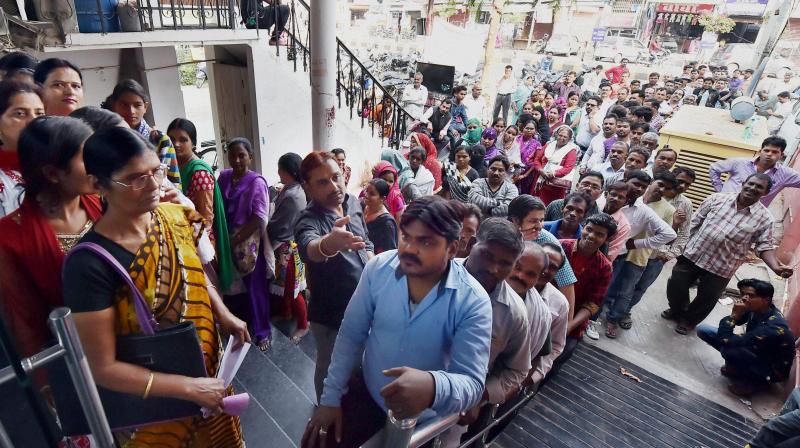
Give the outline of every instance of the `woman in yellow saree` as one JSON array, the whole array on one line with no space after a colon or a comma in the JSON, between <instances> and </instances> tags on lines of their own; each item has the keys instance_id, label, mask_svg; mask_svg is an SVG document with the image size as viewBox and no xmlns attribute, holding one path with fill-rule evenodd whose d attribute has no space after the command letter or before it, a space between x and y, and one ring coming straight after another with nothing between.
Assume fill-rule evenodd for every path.
<instances>
[{"instance_id":1,"label":"woman in yellow saree","mask_svg":"<svg viewBox=\"0 0 800 448\"><path fill-rule=\"evenodd\" d=\"M166 173L152 147L134 132L123 128L110 128L96 132L84 145L84 161L87 173L108 203L106 213L82 240L100 245L128 269L135 286L142 292L160 326L167 327L187 320L194 323L202 350L208 378L195 378L161 373L116 360L115 341L116 337L141 332L130 293L108 264L92 253L81 251L68 258L64 273L64 303L73 310L78 331L97 384L109 389L143 397L162 396L191 401L212 411L213 417L205 419L200 416L142 427L132 432L117 435L123 446L139 448L150 447L241 448L243 444L239 419L222 413L222 398L233 392L215 377L221 356L221 345L217 326L240 342L249 341L246 324L232 315L204 273L203 266L213 258L213 247L202 233L202 218L194 211L174 204L159 204L161 183Z\"/></svg>"}]
</instances>

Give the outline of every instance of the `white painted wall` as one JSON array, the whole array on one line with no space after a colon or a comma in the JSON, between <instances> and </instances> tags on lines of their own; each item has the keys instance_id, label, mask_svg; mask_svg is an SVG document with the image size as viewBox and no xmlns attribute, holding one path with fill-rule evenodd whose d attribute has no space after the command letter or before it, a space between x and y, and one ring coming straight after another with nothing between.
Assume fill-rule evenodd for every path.
<instances>
[{"instance_id":1,"label":"white painted wall","mask_svg":"<svg viewBox=\"0 0 800 448\"><path fill-rule=\"evenodd\" d=\"M112 91L118 80L119 68L119 49L108 49L104 50L70 50L59 52L53 52L34 54L40 60L48 58L61 58L70 61L81 69L84 83L84 106L98 106Z\"/></svg>"}]
</instances>

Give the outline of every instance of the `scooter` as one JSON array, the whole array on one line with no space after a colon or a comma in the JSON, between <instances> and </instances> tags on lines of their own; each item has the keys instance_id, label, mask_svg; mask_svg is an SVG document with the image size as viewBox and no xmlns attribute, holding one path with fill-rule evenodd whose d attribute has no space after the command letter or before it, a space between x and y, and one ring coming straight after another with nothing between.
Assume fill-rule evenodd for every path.
<instances>
[{"instance_id":1,"label":"scooter","mask_svg":"<svg viewBox=\"0 0 800 448\"><path fill-rule=\"evenodd\" d=\"M202 62L198 64L196 76L195 84L198 89L202 87L208 78L206 63Z\"/></svg>"}]
</instances>

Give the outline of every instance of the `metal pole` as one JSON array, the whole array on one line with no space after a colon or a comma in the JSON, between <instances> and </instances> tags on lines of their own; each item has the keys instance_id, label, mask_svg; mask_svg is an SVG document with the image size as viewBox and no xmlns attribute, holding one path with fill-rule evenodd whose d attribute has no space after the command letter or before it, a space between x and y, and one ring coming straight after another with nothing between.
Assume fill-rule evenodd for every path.
<instances>
[{"instance_id":1,"label":"metal pole","mask_svg":"<svg viewBox=\"0 0 800 448\"><path fill-rule=\"evenodd\" d=\"M70 308L60 307L50 312L49 321L51 329L56 336L60 345L66 350L65 359L68 371L74 385L91 432L101 448L114 448L114 440L94 381L78 335Z\"/></svg>"},{"instance_id":2,"label":"metal pole","mask_svg":"<svg viewBox=\"0 0 800 448\"><path fill-rule=\"evenodd\" d=\"M310 18L311 78L312 133L313 151L326 151L332 149L335 135L336 99L337 48L336 29L336 1L319 0L311 2Z\"/></svg>"},{"instance_id":3,"label":"metal pole","mask_svg":"<svg viewBox=\"0 0 800 448\"><path fill-rule=\"evenodd\" d=\"M2 423L1 421L0 424L0 448L14 448L14 446L11 440Z\"/></svg>"}]
</instances>

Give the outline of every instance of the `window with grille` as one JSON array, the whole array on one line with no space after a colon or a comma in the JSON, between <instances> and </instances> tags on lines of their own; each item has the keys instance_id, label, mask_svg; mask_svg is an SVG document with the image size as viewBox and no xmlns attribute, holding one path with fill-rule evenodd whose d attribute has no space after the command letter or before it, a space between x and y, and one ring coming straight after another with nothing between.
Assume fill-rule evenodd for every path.
<instances>
[{"instance_id":1,"label":"window with grille","mask_svg":"<svg viewBox=\"0 0 800 448\"><path fill-rule=\"evenodd\" d=\"M643 6L644 0L614 0L612 10L613 13L632 13L637 11Z\"/></svg>"}]
</instances>

